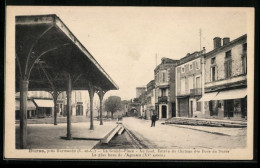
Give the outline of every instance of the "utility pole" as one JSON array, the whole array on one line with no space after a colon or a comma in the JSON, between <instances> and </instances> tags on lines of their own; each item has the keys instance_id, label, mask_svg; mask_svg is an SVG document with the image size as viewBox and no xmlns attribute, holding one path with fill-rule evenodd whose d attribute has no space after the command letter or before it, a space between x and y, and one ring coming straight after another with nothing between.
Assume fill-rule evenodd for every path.
<instances>
[{"instance_id":1,"label":"utility pole","mask_svg":"<svg viewBox=\"0 0 260 168\"><path fill-rule=\"evenodd\" d=\"M154 67L157 67L157 54L156 52L155 60L156 66Z\"/></svg>"},{"instance_id":2,"label":"utility pole","mask_svg":"<svg viewBox=\"0 0 260 168\"><path fill-rule=\"evenodd\" d=\"M202 32L200 27L199 31L200 41L200 52L201 50L201 36Z\"/></svg>"}]
</instances>

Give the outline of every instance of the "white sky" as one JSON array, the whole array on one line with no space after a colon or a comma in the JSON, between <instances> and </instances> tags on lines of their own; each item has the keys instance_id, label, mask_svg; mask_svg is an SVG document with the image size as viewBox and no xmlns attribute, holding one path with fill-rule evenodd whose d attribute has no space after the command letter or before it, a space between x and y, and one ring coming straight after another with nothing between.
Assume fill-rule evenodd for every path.
<instances>
[{"instance_id":1,"label":"white sky","mask_svg":"<svg viewBox=\"0 0 260 168\"><path fill-rule=\"evenodd\" d=\"M183 57L188 53L200 50L199 31L200 27L202 31L202 47L206 47L207 52L212 50L213 46L213 38L217 36L222 37L228 37L232 40L242 35L247 33L247 16L244 8L185 8L163 7L66 7L27 7L18 7L11 11L16 15L56 14L88 50L111 77L120 88L116 91L110 91L106 94L105 98L111 95L117 95L124 99L129 99L134 98L136 93L135 88L139 86L145 86L148 82L154 78L155 58L157 52L157 64L159 64L162 57L167 57L173 59L179 59Z\"/></svg>"}]
</instances>

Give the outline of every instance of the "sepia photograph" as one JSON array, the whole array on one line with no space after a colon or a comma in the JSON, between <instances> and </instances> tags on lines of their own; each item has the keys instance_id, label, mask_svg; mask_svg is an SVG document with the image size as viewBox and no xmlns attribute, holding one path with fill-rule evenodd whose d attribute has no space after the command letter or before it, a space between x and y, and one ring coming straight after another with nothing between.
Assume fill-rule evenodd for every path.
<instances>
[{"instance_id":1,"label":"sepia photograph","mask_svg":"<svg viewBox=\"0 0 260 168\"><path fill-rule=\"evenodd\" d=\"M4 158L51 159L155 159L226 160L253 160L254 92L254 8L246 7L122 7L82 6L6 6L6 13L5 97L4 134Z\"/></svg>"}]
</instances>

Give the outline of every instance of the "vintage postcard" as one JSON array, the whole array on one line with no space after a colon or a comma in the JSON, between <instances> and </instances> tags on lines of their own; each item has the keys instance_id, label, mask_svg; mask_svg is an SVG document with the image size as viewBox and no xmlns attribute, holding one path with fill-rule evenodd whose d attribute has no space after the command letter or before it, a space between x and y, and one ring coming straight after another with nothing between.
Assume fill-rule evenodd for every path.
<instances>
[{"instance_id":1,"label":"vintage postcard","mask_svg":"<svg viewBox=\"0 0 260 168\"><path fill-rule=\"evenodd\" d=\"M4 159L104 159L189 160L253 160L254 81L254 8L238 7L119 7L48 6L7 6L6 11L5 99L4 128Z\"/></svg>"}]
</instances>

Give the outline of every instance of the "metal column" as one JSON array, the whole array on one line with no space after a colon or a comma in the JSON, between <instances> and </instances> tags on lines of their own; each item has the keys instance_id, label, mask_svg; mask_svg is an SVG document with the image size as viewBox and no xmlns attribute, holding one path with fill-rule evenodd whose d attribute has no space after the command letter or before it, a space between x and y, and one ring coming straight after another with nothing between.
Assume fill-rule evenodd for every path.
<instances>
[{"instance_id":1,"label":"metal column","mask_svg":"<svg viewBox=\"0 0 260 168\"><path fill-rule=\"evenodd\" d=\"M21 79L20 82L20 147L21 149L25 149L27 146L27 99L28 87L29 81L27 80Z\"/></svg>"},{"instance_id":2,"label":"metal column","mask_svg":"<svg viewBox=\"0 0 260 168\"><path fill-rule=\"evenodd\" d=\"M90 104L90 130L93 130L94 129L93 122L93 104L94 90L92 83L89 83L89 90Z\"/></svg>"},{"instance_id":3,"label":"metal column","mask_svg":"<svg viewBox=\"0 0 260 168\"><path fill-rule=\"evenodd\" d=\"M68 74L67 85L67 92L66 90L67 94L67 139L70 140L72 139L71 132L71 99L72 87L72 83L71 76L72 75Z\"/></svg>"}]
</instances>

